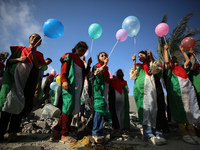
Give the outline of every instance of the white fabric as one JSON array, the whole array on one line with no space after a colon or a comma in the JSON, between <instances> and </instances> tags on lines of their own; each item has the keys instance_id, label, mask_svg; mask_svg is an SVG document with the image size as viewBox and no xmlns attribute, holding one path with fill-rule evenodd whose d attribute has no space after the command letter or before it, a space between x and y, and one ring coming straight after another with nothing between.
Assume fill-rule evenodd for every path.
<instances>
[{"instance_id":1,"label":"white fabric","mask_svg":"<svg viewBox=\"0 0 200 150\"><path fill-rule=\"evenodd\" d=\"M196 125L200 124L200 111L199 109L197 100L195 91L193 86L190 80L188 79L190 78L185 79L180 77L178 77L179 82L181 91L182 99L184 106L184 108L186 112L187 120L188 120L190 124L198 124Z\"/></svg>"},{"instance_id":2,"label":"white fabric","mask_svg":"<svg viewBox=\"0 0 200 150\"><path fill-rule=\"evenodd\" d=\"M139 70L140 72L139 67L136 66L136 70L132 73L133 69L131 67L130 71L129 69L130 79L135 80L139 75Z\"/></svg>"},{"instance_id":3,"label":"white fabric","mask_svg":"<svg viewBox=\"0 0 200 150\"><path fill-rule=\"evenodd\" d=\"M15 80L11 89L7 96L6 100L2 109L2 111L4 111L13 114L19 114L23 109L25 104L24 89L26 82L28 78L33 65L32 63L18 63L15 70L14 74L14 78Z\"/></svg>"},{"instance_id":4,"label":"white fabric","mask_svg":"<svg viewBox=\"0 0 200 150\"><path fill-rule=\"evenodd\" d=\"M153 63L151 60L150 65L149 67L150 73L154 74L158 74L161 70L162 72L162 67L160 66L158 61L156 59Z\"/></svg>"}]
</instances>

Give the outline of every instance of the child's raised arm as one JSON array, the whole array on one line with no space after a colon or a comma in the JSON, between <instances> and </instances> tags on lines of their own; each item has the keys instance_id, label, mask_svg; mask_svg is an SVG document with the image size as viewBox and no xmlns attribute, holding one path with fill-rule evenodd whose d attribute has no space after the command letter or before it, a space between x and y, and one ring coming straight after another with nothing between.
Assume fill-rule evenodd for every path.
<instances>
[{"instance_id":1,"label":"child's raised arm","mask_svg":"<svg viewBox=\"0 0 200 150\"><path fill-rule=\"evenodd\" d=\"M168 50L169 47L167 43L166 43L164 47L164 54L165 64L169 64Z\"/></svg>"},{"instance_id":2,"label":"child's raised arm","mask_svg":"<svg viewBox=\"0 0 200 150\"><path fill-rule=\"evenodd\" d=\"M182 48L179 44L179 47L185 59L184 67L185 66L186 66L190 63L190 59L189 58L185 52L183 48L183 46Z\"/></svg>"},{"instance_id":3,"label":"child's raised arm","mask_svg":"<svg viewBox=\"0 0 200 150\"><path fill-rule=\"evenodd\" d=\"M133 64L132 73L134 73L136 69L136 55L132 55Z\"/></svg>"}]
</instances>

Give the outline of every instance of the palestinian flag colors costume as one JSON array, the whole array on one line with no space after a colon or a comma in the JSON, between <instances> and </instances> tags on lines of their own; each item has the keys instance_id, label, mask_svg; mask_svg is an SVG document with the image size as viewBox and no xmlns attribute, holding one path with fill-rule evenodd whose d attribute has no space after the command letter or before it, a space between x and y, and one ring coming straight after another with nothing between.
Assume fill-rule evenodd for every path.
<instances>
[{"instance_id":1,"label":"palestinian flag colors costume","mask_svg":"<svg viewBox=\"0 0 200 150\"><path fill-rule=\"evenodd\" d=\"M169 68L167 72L167 92L169 99L170 110L173 118L176 122L180 123L193 124L200 124L200 111L198 106L197 101L195 90L190 80L189 80L187 72L180 66L174 66L176 67ZM168 66L165 65L166 69Z\"/></svg>"},{"instance_id":2,"label":"palestinian flag colors costume","mask_svg":"<svg viewBox=\"0 0 200 150\"><path fill-rule=\"evenodd\" d=\"M62 84L65 80L66 81L69 83L69 90L67 91L64 89L62 89L62 97L63 101L62 112L67 115L72 115L76 114L80 112L80 99L83 87L83 83L85 74L85 68L83 62L77 54L73 53L66 53L66 54L62 56L60 60L61 60L62 64L61 75Z\"/></svg>"},{"instance_id":3,"label":"palestinian flag colors costume","mask_svg":"<svg viewBox=\"0 0 200 150\"><path fill-rule=\"evenodd\" d=\"M109 111L107 110L109 109L107 96L108 96L109 87L109 83L110 79L109 76L108 67L106 66L102 75L98 76L94 75L94 71L102 66L102 64L98 63L94 66L93 67L91 76L92 92L92 96L94 103L94 111L97 112L103 116L105 116L107 118L111 118L111 115Z\"/></svg>"},{"instance_id":4,"label":"palestinian flag colors costume","mask_svg":"<svg viewBox=\"0 0 200 150\"><path fill-rule=\"evenodd\" d=\"M109 91L109 108L112 115L112 121L114 129L129 129L130 127L129 109L129 103L128 90L127 81L123 80L119 78L116 78L110 82Z\"/></svg>"},{"instance_id":5,"label":"palestinian flag colors costume","mask_svg":"<svg viewBox=\"0 0 200 150\"><path fill-rule=\"evenodd\" d=\"M130 79L135 80L134 87L134 92L133 90L134 95L135 103L136 101L137 110L139 117L139 123L143 125L147 125L152 127L155 128L156 126L157 113L158 109L157 102L157 95L155 79L153 74L151 73L149 73L149 70L151 70L148 62L144 62L143 64L137 63L136 65L136 69L133 74L132 72L132 68L129 72L130 74ZM159 66L158 62L156 60L154 63L156 67L157 68L153 70L159 70L157 66ZM154 74L157 74L158 71L155 73Z\"/></svg>"},{"instance_id":6,"label":"palestinian flag colors costume","mask_svg":"<svg viewBox=\"0 0 200 150\"><path fill-rule=\"evenodd\" d=\"M7 63L6 69L4 73L2 87L0 93L0 108L3 111L13 114L17 114L21 113L25 116L27 116L30 112L32 110L34 93L35 93L35 90L39 76L39 69L36 69L31 59L32 55L31 53L28 58L28 62L24 63L19 63L13 64ZM19 58L24 56L28 56L28 55L30 51L30 47L14 46L10 46L11 52L11 58ZM37 51L35 53L37 59L41 66L45 65L45 61L41 52Z\"/></svg>"},{"instance_id":7,"label":"palestinian flag colors costume","mask_svg":"<svg viewBox=\"0 0 200 150\"><path fill-rule=\"evenodd\" d=\"M199 107L200 109L200 65L199 64L195 64L194 67L194 69L192 70L190 70L189 74L189 78L195 88L196 92L196 94L198 102Z\"/></svg>"}]
</instances>

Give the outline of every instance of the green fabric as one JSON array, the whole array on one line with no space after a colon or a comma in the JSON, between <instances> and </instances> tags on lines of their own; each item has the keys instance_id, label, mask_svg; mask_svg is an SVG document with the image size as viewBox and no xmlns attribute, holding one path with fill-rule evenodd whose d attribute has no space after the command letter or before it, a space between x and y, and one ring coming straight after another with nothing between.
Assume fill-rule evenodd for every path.
<instances>
[{"instance_id":1,"label":"green fabric","mask_svg":"<svg viewBox=\"0 0 200 150\"><path fill-rule=\"evenodd\" d=\"M107 109L107 102L106 104L104 96L105 84L105 78L104 74L99 77L95 76L93 77L95 77L94 84L94 110L107 118L111 119L111 113L105 109Z\"/></svg>"},{"instance_id":2,"label":"green fabric","mask_svg":"<svg viewBox=\"0 0 200 150\"><path fill-rule=\"evenodd\" d=\"M169 103L171 113L174 120L178 123L189 123L187 119L186 114L183 103L182 98L180 86L178 78L175 74L172 73L171 69L168 70L167 81L167 91Z\"/></svg>"},{"instance_id":3,"label":"green fabric","mask_svg":"<svg viewBox=\"0 0 200 150\"><path fill-rule=\"evenodd\" d=\"M7 95L11 89L12 86L14 82L14 74L16 67L18 63L14 64L7 63L5 71L3 77L2 85L0 93L0 110L1 110L4 104L4 103L6 100ZM11 48L12 56L15 56L15 58L19 58L21 57L21 53L18 51L16 51L12 49Z\"/></svg>"},{"instance_id":4,"label":"green fabric","mask_svg":"<svg viewBox=\"0 0 200 150\"><path fill-rule=\"evenodd\" d=\"M63 103L62 112L68 115L74 115L75 101L75 76L74 72L75 72L74 62L72 58L71 59L70 55L67 55L64 59L64 61L66 61L69 67L67 79L69 79L68 82L70 86L69 90L67 91L63 89L62 90Z\"/></svg>"},{"instance_id":5,"label":"green fabric","mask_svg":"<svg viewBox=\"0 0 200 150\"><path fill-rule=\"evenodd\" d=\"M135 81L134 88L134 98L136 103L138 115L139 117L139 123L142 124L143 122L143 110L145 109L143 109L144 89L145 79L146 73L142 68L141 66L136 66L139 67L140 73L139 71L139 75Z\"/></svg>"},{"instance_id":6,"label":"green fabric","mask_svg":"<svg viewBox=\"0 0 200 150\"><path fill-rule=\"evenodd\" d=\"M124 112L124 128L126 129L130 129L130 124L129 109L129 101L128 90L128 86L126 85L123 90L124 92L125 99Z\"/></svg>"},{"instance_id":7,"label":"green fabric","mask_svg":"<svg viewBox=\"0 0 200 150\"><path fill-rule=\"evenodd\" d=\"M193 84L195 88L197 94L196 94L199 105L200 103L200 74L198 70L196 69L192 70L191 70L189 74L189 78L190 80Z\"/></svg>"}]
</instances>

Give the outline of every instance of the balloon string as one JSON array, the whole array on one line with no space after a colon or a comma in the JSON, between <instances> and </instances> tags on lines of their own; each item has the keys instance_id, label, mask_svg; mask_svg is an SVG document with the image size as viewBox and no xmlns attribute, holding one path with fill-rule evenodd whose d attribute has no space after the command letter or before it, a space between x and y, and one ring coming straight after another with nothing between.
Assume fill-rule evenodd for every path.
<instances>
[{"instance_id":1,"label":"balloon string","mask_svg":"<svg viewBox=\"0 0 200 150\"><path fill-rule=\"evenodd\" d=\"M197 61L200 66L200 63L198 59L194 53L193 54Z\"/></svg>"},{"instance_id":2,"label":"balloon string","mask_svg":"<svg viewBox=\"0 0 200 150\"><path fill-rule=\"evenodd\" d=\"M171 57L172 59L170 52L168 48L168 52L171 60ZM163 36L165 43L166 44L167 43L166 40L165 36Z\"/></svg>"},{"instance_id":3,"label":"balloon string","mask_svg":"<svg viewBox=\"0 0 200 150\"><path fill-rule=\"evenodd\" d=\"M136 36L134 36L134 43L135 55L136 53Z\"/></svg>"},{"instance_id":4,"label":"balloon string","mask_svg":"<svg viewBox=\"0 0 200 150\"><path fill-rule=\"evenodd\" d=\"M91 46L90 53L90 58L91 56L92 51L93 41L95 39L92 38Z\"/></svg>"},{"instance_id":5,"label":"balloon string","mask_svg":"<svg viewBox=\"0 0 200 150\"><path fill-rule=\"evenodd\" d=\"M111 51L108 58L110 58L112 52L116 46L119 41L117 39L117 41Z\"/></svg>"},{"instance_id":6,"label":"balloon string","mask_svg":"<svg viewBox=\"0 0 200 150\"><path fill-rule=\"evenodd\" d=\"M46 36L44 35L41 39L40 37L40 41L39 39L36 44L33 46L36 47L36 45ZM30 54L31 52L31 50L27 56L28 58Z\"/></svg>"}]
</instances>

